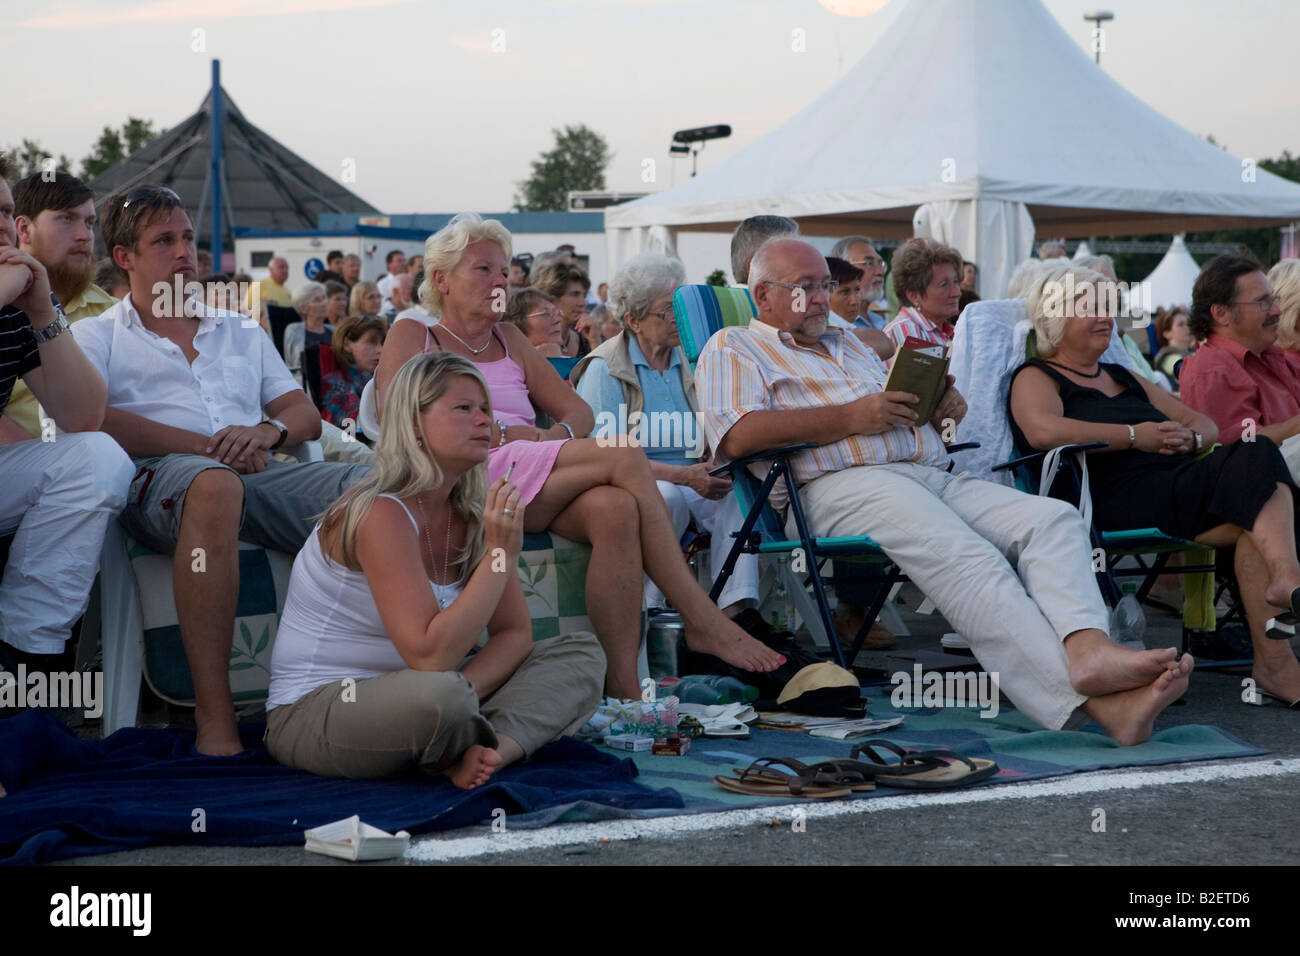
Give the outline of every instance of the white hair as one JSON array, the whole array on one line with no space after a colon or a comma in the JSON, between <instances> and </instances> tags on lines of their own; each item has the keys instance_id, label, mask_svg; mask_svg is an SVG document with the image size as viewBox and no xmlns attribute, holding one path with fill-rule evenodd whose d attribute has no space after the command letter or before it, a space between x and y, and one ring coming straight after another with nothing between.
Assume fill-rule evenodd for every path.
<instances>
[{"instance_id":1,"label":"white hair","mask_svg":"<svg viewBox=\"0 0 1300 956\"><path fill-rule=\"evenodd\" d=\"M460 261L468 245L483 240L491 240L501 249L507 262L512 258L512 241L510 233L498 220L485 220L476 213L458 213L444 227L426 240L424 256L425 279L421 288L421 302L432 316L442 315L442 294L431 280L434 271L451 272Z\"/></svg>"},{"instance_id":2,"label":"white hair","mask_svg":"<svg viewBox=\"0 0 1300 956\"><path fill-rule=\"evenodd\" d=\"M626 262L610 282L607 301L610 313L616 320L625 323L628 318L643 318L656 298L671 293L676 287L685 283L686 274L683 264L677 259L651 252L638 255Z\"/></svg>"},{"instance_id":3,"label":"white hair","mask_svg":"<svg viewBox=\"0 0 1300 956\"><path fill-rule=\"evenodd\" d=\"M1102 287L1114 284L1100 273L1066 259L1050 260L1033 275L1027 298L1027 308L1038 338L1036 344L1038 354L1045 359L1055 354L1064 336L1069 319L1074 315L1074 303L1064 297L1073 291L1076 296L1083 291L1085 286L1093 286L1094 295L1100 296ZM1066 276L1072 276L1072 282L1066 282Z\"/></svg>"},{"instance_id":4,"label":"white hair","mask_svg":"<svg viewBox=\"0 0 1300 956\"><path fill-rule=\"evenodd\" d=\"M854 244L864 244L873 248L875 243L868 237L860 235L849 235L838 240L832 247L829 254L831 256L848 260L847 252Z\"/></svg>"},{"instance_id":5,"label":"white hair","mask_svg":"<svg viewBox=\"0 0 1300 956\"><path fill-rule=\"evenodd\" d=\"M313 281L308 281L298 288L292 293L291 300L292 307L301 314L317 291L328 298L328 292L323 284Z\"/></svg>"},{"instance_id":6,"label":"white hair","mask_svg":"<svg viewBox=\"0 0 1300 956\"><path fill-rule=\"evenodd\" d=\"M1028 258L1017 265L1009 278L1006 296L1011 299L1027 299L1035 278L1040 270L1048 267L1050 262L1035 258Z\"/></svg>"},{"instance_id":7,"label":"white hair","mask_svg":"<svg viewBox=\"0 0 1300 956\"><path fill-rule=\"evenodd\" d=\"M1073 260L1076 265L1095 271L1113 281L1118 281L1112 257L1106 254L1077 257Z\"/></svg>"}]
</instances>

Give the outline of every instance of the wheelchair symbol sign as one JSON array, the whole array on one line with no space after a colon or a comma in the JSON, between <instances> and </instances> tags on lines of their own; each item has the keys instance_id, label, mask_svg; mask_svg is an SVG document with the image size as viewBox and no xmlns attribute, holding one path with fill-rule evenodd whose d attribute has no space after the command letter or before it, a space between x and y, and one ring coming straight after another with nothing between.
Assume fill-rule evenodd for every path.
<instances>
[{"instance_id":1,"label":"wheelchair symbol sign","mask_svg":"<svg viewBox=\"0 0 1300 956\"><path fill-rule=\"evenodd\" d=\"M319 257L312 257L307 260L304 267L305 276L312 281L318 273L324 270L325 265Z\"/></svg>"}]
</instances>

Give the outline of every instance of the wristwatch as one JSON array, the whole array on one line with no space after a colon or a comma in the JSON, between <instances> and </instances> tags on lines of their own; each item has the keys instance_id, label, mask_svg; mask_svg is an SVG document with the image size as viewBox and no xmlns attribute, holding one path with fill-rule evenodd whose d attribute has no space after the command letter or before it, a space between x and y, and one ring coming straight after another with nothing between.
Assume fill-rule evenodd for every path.
<instances>
[{"instance_id":1,"label":"wristwatch","mask_svg":"<svg viewBox=\"0 0 1300 956\"><path fill-rule=\"evenodd\" d=\"M70 328L65 311L59 303L51 297L52 302L56 315L56 319L40 330L32 329L33 335L38 345L52 340Z\"/></svg>"},{"instance_id":2,"label":"wristwatch","mask_svg":"<svg viewBox=\"0 0 1300 956\"><path fill-rule=\"evenodd\" d=\"M283 422L273 419L269 419L264 424L269 424L278 429L280 433L279 437L273 445L269 446L269 450L275 450L281 447L288 437L288 428Z\"/></svg>"},{"instance_id":3,"label":"wristwatch","mask_svg":"<svg viewBox=\"0 0 1300 956\"><path fill-rule=\"evenodd\" d=\"M1191 431L1194 436L1194 448L1197 453L1203 450L1203 435L1197 431L1193 430Z\"/></svg>"}]
</instances>

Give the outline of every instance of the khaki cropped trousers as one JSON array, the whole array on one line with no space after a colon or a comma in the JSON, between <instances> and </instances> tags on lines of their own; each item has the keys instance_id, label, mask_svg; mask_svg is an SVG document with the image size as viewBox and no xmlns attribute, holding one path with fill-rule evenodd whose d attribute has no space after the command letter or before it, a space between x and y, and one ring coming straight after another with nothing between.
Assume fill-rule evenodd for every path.
<instances>
[{"instance_id":1,"label":"khaki cropped trousers","mask_svg":"<svg viewBox=\"0 0 1300 956\"><path fill-rule=\"evenodd\" d=\"M270 754L282 764L324 776L371 778L392 776L416 767L433 775L455 763L472 744L496 748L500 734L519 742L527 757L546 743L579 729L594 712L601 697L605 671L605 656L594 634L577 632L537 642L508 681L481 702L473 685L459 671L429 672L406 669L371 678L331 682L306 694L293 704L276 707L268 713L266 743Z\"/></svg>"}]
</instances>

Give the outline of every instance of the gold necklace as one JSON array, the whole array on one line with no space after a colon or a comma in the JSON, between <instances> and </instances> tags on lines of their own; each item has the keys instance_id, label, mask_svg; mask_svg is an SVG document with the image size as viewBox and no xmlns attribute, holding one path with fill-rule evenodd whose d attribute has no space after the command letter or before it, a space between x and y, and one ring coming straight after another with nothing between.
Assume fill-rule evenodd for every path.
<instances>
[{"instance_id":1,"label":"gold necklace","mask_svg":"<svg viewBox=\"0 0 1300 956\"><path fill-rule=\"evenodd\" d=\"M472 346L449 328L444 323L440 323L440 327L467 348L472 354L477 355L483 353L491 346L493 339L491 327L488 330L488 339L484 346L477 348Z\"/></svg>"},{"instance_id":2,"label":"gold necklace","mask_svg":"<svg viewBox=\"0 0 1300 956\"><path fill-rule=\"evenodd\" d=\"M425 525L424 532L425 540L428 550L430 562L437 573L436 559L431 540L429 528L429 521L423 495L419 495L418 499ZM446 578L449 574L450 532L451 520L451 510L449 505L444 554L444 563L441 575ZM442 604L438 597L435 589L435 598L438 602L440 610L442 608Z\"/></svg>"}]
</instances>

